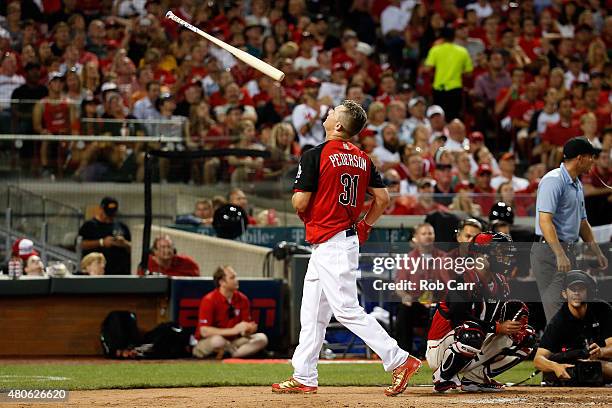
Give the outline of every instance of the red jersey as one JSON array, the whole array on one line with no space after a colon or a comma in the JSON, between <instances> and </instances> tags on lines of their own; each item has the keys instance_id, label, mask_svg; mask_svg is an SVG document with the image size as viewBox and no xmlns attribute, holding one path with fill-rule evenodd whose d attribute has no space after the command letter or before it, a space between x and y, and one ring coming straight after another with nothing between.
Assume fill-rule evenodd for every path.
<instances>
[{"instance_id":1,"label":"red jersey","mask_svg":"<svg viewBox=\"0 0 612 408\"><path fill-rule=\"evenodd\" d=\"M149 255L148 270L154 273L161 273L168 276L200 276L200 272L198 264L190 257L185 255L176 254L173 258L169 267L165 268L160 267L153 255Z\"/></svg>"},{"instance_id":2,"label":"red jersey","mask_svg":"<svg viewBox=\"0 0 612 408\"><path fill-rule=\"evenodd\" d=\"M560 121L553 124L548 124L547 128L542 136L542 140L548 141L551 145L562 146L570 139L581 135L581 129L577 125L565 123L565 122Z\"/></svg>"},{"instance_id":3,"label":"red jersey","mask_svg":"<svg viewBox=\"0 0 612 408\"><path fill-rule=\"evenodd\" d=\"M200 328L204 326L219 328L231 328L243 321L251 321L250 307L250 303L246 295L239 291L235 291L230 301L228 302L218 287L204 296L200 303L198 317L198 321L195 334L197 340L201 339ZM237 336L227 338L231 340Z\"/></svg>"},{"instance_id":4,"label":"red jersey","mask_svg":"<svg viewBox=\"0 0 612 408\"><path fill-rule=\"evenodd\" d=\"M341 231L351 228L358 220L363 208L367 187L378 188L385 188L381 177L367 154L348 141L336 140L329 140L309 150L302 155L294 185L294 192L313 192L305 213L301 215L306 227L306 240L312 244L323 243Z\"/></svg>"},{"instance_id":5,"label":"red jersey","mask_svg":"<svg viewBox=\"0 0 612 408\"><path fill-rule=\"evenodd\" d=\"M543 108L544 104L540 101L531 102L526 100L521 99L513 103L511 108L508 113L508 116L512 119L516 119L524 121L529 123L532 117L534 112Z\"/></svg>"},{"instance_id":6,"label":"red jersey","mask_svg":"<svg viewBox=\"0 0 612 408\"><path fill-rule=\"evenodd\" d=\"M44 128L52 134L59 135L66 135L71 133L70 118L70 111L67 102L63 101L57 105L50 102L45 98L43 107L42 120Z\"/></svg>"},{"instance_id":7,"label":"red jersey","mask_svg":"<svg viewBox=\"0 0 612 408\"><path fill-rule=\"evenodd\" d=\"M474 188L474 192L473 203L480 205L483 214L488 214L491 208L495 204L496 200L495 193L496 195L496 190L492 188L486 189L482 189L477 186Z\"/></svg>"}]
</instances>

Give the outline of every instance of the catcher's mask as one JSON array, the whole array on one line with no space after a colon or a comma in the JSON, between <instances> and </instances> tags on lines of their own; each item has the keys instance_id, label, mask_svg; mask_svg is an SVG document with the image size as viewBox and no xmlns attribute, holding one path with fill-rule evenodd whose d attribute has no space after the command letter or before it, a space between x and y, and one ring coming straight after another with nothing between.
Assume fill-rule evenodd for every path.
<instances>
[{"instance_id":1,"label":"catcher's mask","mask_svg":"<svg viewBox=\"0 0 612 408\"><path fill-rule=\"evenodd\" d=\"M517 250L511 237L505 233L497 232L480 233L474 237L474 239L470 245L470 253L476 257L485 255L490 266L490 272L508 276L512 271L516 264L516 256Z\"/></svg>"}]
</instances>

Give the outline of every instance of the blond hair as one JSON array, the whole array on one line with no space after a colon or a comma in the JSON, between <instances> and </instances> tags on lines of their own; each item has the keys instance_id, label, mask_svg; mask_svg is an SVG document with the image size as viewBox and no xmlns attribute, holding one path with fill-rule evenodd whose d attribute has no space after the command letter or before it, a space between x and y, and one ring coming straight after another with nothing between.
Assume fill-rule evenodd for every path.
<instances>
[{"instance_id":1,"label":"blond hair","mask_svg":"<svg viewBox=\"0 0 612 408\"><path fill-rule=\"evenodd\" d=\"M106 261L105 257L102 253L98 252L91 252L82 258L80 265L82 271L86 271L87 268L93 263L97 261L101 262L106 263Z\"/></svg>"},{"instance_id":2,"label":"blond hair","mask_svg":"<svg viewBox=\"0 0 612 408\"><path fill-rule=\"evenodd\" d=\"M597 121L597 119L596 115L592 112L588 112L580 116L580 125L583 125L586 121L590 119L591 120Z\"/></svg>"},{"instance_id":3,"label":"blond hair","mask_svg":"<svg viewBox=\"0 0 612 408\"><path fill-rule=\"evenodd\" d=\"M281 122L274 125L271 131L270 140L269 138L268 146L271 148L277 148L277 137L282 133L287 132L294 136L295 136L294 131L292 125L286 122ZM291 142L289 145L285 147L285 151L289 152L291 148Z\"/></svg>"},{"instance_id":4,"label":"blond hair","mask_svg":"<svg viewBox=\"0 0 612 408\"><path fill-rule=\"evenodd\" d=\"M591 43L588 48L587 59L588 63L591 67L595 66L600 62L604 64L609 61L608 55L606 51L606 46L604 42L599 38L595 38ZM603 61L596 61L596 47L600 47L603 51L602 53L603 57Z\"/></svg>"},{"instance_id":5,"label":"blond hair","mask_svg":"<svg viewBox=\"0 0 612 408\"><path fill-rule=\"evenodd\" d=\"M378 101L371 103L368 110L368 115L367 113L368 118L371 118L372 116L380 111L386 111L385 105L381 102Z\"/></svg>"}]
</instances>

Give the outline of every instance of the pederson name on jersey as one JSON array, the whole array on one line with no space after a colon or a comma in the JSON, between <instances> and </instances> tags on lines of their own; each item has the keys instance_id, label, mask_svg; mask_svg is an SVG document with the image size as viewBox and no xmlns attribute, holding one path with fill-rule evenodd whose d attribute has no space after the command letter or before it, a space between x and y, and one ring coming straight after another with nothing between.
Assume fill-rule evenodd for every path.
<instances>
[{"instance_id":1,"label":"pederson name on jersey","mask_svg":"<svg viewBox=\"0 0 612 408\"><path fill-rule=\"evenodd\" d=\"M330 161L334 167L343 166L349 166L359 168L366 171L367 167L366 159L353 154L343 153L336 153L329 156Z\"/></svg>"}]
</instances>

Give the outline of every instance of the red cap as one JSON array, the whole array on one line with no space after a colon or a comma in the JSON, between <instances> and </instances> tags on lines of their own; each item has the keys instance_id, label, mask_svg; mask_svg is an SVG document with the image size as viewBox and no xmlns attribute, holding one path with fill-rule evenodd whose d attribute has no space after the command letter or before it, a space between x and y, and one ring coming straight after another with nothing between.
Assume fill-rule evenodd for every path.
<instances>
[{"instance_id":1,"label":"red cap","mask_svg":"<svg viewBox=\"0 0 612 408\"><path fill-rule=\"evenodd\" d=\"M486 173L491 174L493 173L492 168L489 164L483 163L484 164L480 164L475 175L480 176Z\"/></svg>"},{"instance_id":2,"label":"red cap","mask_svg":"<svg viewBox=\"0 0 612 408\"><path fill-rule=\"evenodd\" d=\"M321 83L320 80L315 77L309 77L304 80L303 85L305 87L316 87L320 86Z\"/></svg>"},{"instance_id":3,"label":"red cap","mask_svg":"<svg viewBox=\"0 0 612 408\"><path fill-rule=\"evenodd\" d=\"M359 134L359 139L363 139L367 137L374 137L376 134L377 133L373 130L368 128L364 128Z\"/></svg>"},{"instance_id":4,"label":"red cap","mask_svg":"<svg viewBox=\"0 0 612 408\"><path fill-rule=\"evenodd\" d=\"M335 63L332 68L335 71L339 70L343 70L346 71L346 67L341 63Z\"/></svg>"},{"instance_id":5,"label":"red cap","mask_svg":"<svg viewBox=\"0 0 612 408\"><path fill-rule=\"evenodd\" d=\"M463 180L456 185L454 190L456 193L465 190L473 190L474 187L473 184L466 180Z\"/></svg>"},{"instance_id":6,"label":"red cap","mask_svg":"<svg viewBox=\"0 0 612 408\"><path fill-rule=\"evenodd\" d=\"M479 141L482 142L484 141L484 136L482 132L478 131L474 131L470 133L469 138L470 141L473 142Z\"/></svg>"},{"instance_id":7,"label":"red cap","mask_svg":"<svg viewBox=\"0 0 612 408\"><path fill-rule=\"evenodd\" d=\"M32 255L38 255L38 251L34 250L33 242L28 239L22 238L15 241L12 246L12 255L20 257L24 262Z\"/></svg>"}]
</instances>

